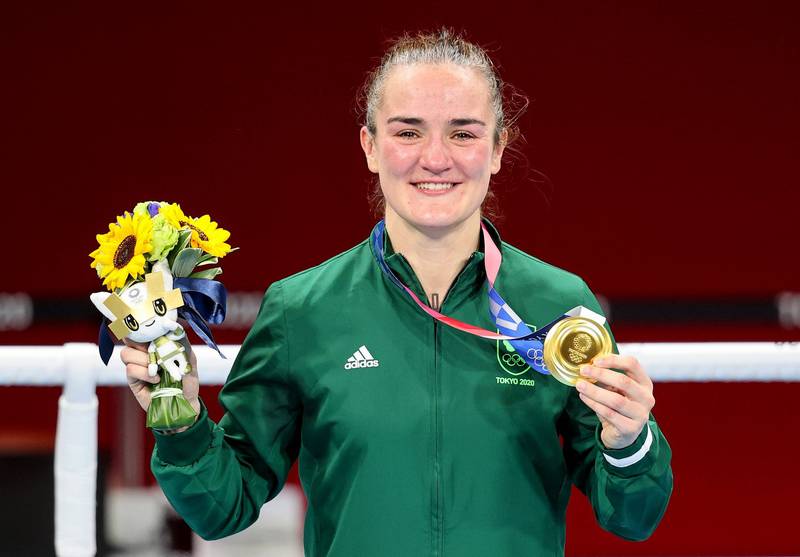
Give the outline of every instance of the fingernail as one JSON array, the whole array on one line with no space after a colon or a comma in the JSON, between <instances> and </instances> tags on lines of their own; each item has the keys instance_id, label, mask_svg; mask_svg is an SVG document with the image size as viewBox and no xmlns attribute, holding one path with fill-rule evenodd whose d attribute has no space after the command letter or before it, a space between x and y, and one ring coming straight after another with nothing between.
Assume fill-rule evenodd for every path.
<instances>
[{"instance_id":1,"label":"fingernail","mask_svg":"<svg viewBox=\"0 0 800 557\"><path fill-rule=\"evenodd\" d=\"M585 381L583 380L578 380L575 386L577 390L582 392L585 388Z\"/></svg>"},{"instance_id":2,"label":"fingernail","mask_svg":"<svg viewBox=\"0 0 800 557\"><path fill-rule=\"evenodd\" d=\"M591 375L591 371L590 366L586 365L584 365L580 367L580 374L584 376L589 376Z\"/></svg>"}]
</instances>

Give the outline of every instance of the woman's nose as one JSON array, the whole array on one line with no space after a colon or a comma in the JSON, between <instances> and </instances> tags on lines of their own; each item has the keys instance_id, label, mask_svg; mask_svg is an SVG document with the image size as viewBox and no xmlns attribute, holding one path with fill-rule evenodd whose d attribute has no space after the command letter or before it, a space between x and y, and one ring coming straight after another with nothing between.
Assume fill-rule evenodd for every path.
<instances>
[{"instance_id":1,"label":"woman's nose","mask_svg":"<svg viewBox=\"0 0 800 557\"><path fill-rule=\"evenodd\" d=\"M451 165L451 159L448 147L443 138L433 137L429 137L424 146L420 160L421 166L426 170L434 174L438 174L449 169Z\"/></svg>"}]
</instances>

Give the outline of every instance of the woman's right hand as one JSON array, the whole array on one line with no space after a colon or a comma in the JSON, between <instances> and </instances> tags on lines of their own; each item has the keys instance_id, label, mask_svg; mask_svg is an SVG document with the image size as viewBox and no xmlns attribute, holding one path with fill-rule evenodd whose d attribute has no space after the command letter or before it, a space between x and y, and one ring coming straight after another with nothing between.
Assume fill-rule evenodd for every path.
<instances>
[{"instance_id":1,"label":"woman's right hand","mask_svg":"<svg viewBox=\"0 0 800 557\"><path fill-rule=\"evenodd\" d=\"M148 372L149 357L147 344L138 343L125 339L125 344L120 353L121 358L126 367L126 374L129 386L139 404L146 412L151 402L151 393L149 388L150 384L157 384L160 380L160 375L150 376ZM192 371L184 376L181 382L184 396L199 416L200 411L199 394L199 382L196 357L188 343L183 343L187 350Z\"/></svg>"}]
</instances>

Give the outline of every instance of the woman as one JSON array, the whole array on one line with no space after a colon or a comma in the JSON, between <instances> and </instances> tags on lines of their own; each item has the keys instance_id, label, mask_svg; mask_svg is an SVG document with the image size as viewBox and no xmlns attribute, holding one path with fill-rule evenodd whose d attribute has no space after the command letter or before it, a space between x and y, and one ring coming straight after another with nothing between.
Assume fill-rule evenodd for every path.
<instances>
[{"instance_id":1,"label":"woman","mask_svg":"<svg viewBox=\"0 0 800 557\"><path fill-rule=\"evenodd\" d=\"M296 457L308 504L304 538L307 556L563 555L564 517L572 482L589 496L601 526L623 537L640 540L650 535L664 513L672 488L669 447L652 417L652 382L636 360L611 354L582 372L597 383L579 381L575 389L518 365L507 345L480 339L434 320L394 281L398 280L443 315L493 330L485 287L486 241L499 245L503 260L494 286L528 323L540 327L576 305L602 311L584 281L505 244L488 221L483 237L481 211L492 174L498 173L511 131L504 112L501 83L485 51L446 31L397 40L367 83L366 121L359 134L369 169L378 175L385 206L385 235L378 234L321 265L272 284L219 398L226 412L219 425L212 423L199 399L196 372L184 379L184 392L200 416L188 430L157 434L151 468L172 504L194 530L206 538L219 538L243 529L256 519L261 505L279 492ZM139 346L122 350L131 388L144 408L149 404L147 360Z\"/></svg>"}]
</instances>

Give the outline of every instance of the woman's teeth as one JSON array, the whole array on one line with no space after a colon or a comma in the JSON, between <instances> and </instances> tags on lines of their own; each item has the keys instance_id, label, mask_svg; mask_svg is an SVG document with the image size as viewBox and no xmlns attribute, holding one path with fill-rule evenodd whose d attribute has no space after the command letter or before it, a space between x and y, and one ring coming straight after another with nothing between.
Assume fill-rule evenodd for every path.
<instances>
[{"instance_id":1,"label":"woman's teeth","mask_svg":"<svg viewBox=\"0 0 800 557\"><path fill-rule=\"evenodd\" d=\"M452 183L418 183L414 185L419 189L433 191L437 191L446 190L451 188L455 185Z\"/></svg>"}]
</instances>

